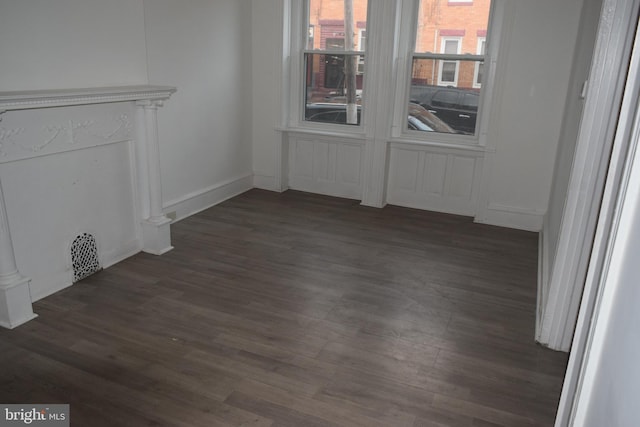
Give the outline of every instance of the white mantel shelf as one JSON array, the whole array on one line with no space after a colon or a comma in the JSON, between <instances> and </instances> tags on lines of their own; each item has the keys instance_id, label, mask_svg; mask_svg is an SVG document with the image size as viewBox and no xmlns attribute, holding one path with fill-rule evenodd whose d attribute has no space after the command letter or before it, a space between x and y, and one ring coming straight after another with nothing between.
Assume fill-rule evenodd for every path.
<instances>
[{"instance_id":1,"label":"white mantel shelf","mask_svg":"<svg viewBox=\"0 0 640 427\"><path fill-rule=\"evenodd\" d=\"M138 85L136 86L124 86L93 88L63 89L57 90L43 90L0 92L0 112L29 109L83 105L118 102L153 100L162 100L167 99L176 91L176 87L149 85Z\"/></svg>"}]
</instances>

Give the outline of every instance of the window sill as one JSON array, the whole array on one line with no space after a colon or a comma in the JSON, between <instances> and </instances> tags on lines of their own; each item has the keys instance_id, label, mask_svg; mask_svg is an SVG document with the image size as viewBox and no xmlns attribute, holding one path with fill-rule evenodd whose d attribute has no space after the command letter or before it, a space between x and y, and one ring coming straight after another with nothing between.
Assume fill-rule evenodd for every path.
<instances>
[{"instance_id":1,"label":"window sill","mask_svg":"<svg viewBox=\"0 0 640 427\"><path fill-rule=\"evenodd\" d=\"M327 130L314 128L298 127L281 127L276 129L281 132L290 134L309 135L321 136L338 138L359 140L363 141L367 138L365 132L344 132L332 130Z\"/></svg>"},{"instance_id":2,"label":"window sill","mask_svg":"<svg viewBox=\"0 0 640 427\"><path fill-rule=\"evenodd\" d=\"M479 145L475 142L464 143L447 141L437 141L412 138L408 136L394 137L387 140L389 144L393 145L418 146L479 153L495 153L495 148L490 148ZM323 137L329 137L353 140L363 143L368 139L367 135L362 132L351 132L329 131L321 129L301 127L278 127L276 130L283 133L298 135L305 135Z\"/></svg>"},{"instance_id":3,"label":"window sill","mask_svg":"<svg viewBox=\"0 0 640 427\"><path fill-rule=\"evenodd\" d=\"M463 151L481 153L488 153L495 152L495 149L493 149L473 143L448 142L444 141L430 141L408 137L397 137L389 139L389 143L393 145L408 145L429 147Z\"/></svg>"}]
</instances>

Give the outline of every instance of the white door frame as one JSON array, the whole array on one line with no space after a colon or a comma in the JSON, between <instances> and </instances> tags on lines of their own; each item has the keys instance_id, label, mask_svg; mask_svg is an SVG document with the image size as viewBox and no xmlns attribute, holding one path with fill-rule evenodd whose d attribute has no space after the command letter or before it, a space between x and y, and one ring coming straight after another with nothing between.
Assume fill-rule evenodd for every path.
<instances>
[{"instance_id":1,"label":"white door frame","mask_svg":"<svg viewBox=\"0 0 640 427\"><path fill-rule=\"evenodd\" d=\"M537 341L553 349L568 351L571 345L583 291L583 287L593 245L593 238L599 214L605 181L610 166L609 160L620 112L620 104L625 87L630 54L637 22L639 0L604 0L597 35L589 78L588 89L569 183L556 254L550 278L549 291L536 334Z\"/></svg>"},{"instance_id":2,"label":"white door frame","mask_svg":"<svg viewBox=\"0 0 640 427\"><path fill-rule=\"evenodd\" d=\"M616 272L611 262L620 223L620 217L629 184L629 177L634 166L638 169L639 165L632 162L639 160L637 148L640 143L640 33L637 28L639 0L605 0L604 10L613 10L606 7L614 7L619 14L628 12L627 21L629 26L623 28L612 26L607 29L608 33L626 30L626 34L619 34L627 47L633 46L633 50L625 56L629 62L628 71L620 81L625 82L622 103L619 114L615 121L617 125L596 229L583 292L569 360L555 425L559 427L582 425L592 389L594 373L598 370L597 362L604 345L603 328L612 307L610 298L606 298L606 292L612 292L607 286L607 279Z\"/></svg>"}]
</instances>

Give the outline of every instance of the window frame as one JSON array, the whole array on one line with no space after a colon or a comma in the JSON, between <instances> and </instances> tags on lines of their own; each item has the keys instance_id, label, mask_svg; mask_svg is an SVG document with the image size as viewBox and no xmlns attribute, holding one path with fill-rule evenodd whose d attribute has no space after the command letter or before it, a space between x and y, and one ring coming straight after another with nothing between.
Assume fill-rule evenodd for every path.
<instances>
[{"instance_id":1,"label":"window frame","mask_svg":"<svg viewBox=\"0 0 640 427\"><path fill-rule=\"evenodd\" d=\"M482 81L484 74L484 64L483 67L483 74L480 81L478 81L478 77L481 63L475 63L474 71L473 84L473 88L482 89ZM483 54L483 49L486 53L486 36L478 36L476 54ZM484 49L482 48L484 44Z\"/></svg>"},{"instance_id":2,"label":"window frame","mask_svg":"<svg viewBox=\"0 0 640 427\"><path fill-rule=\"evenodd\" d=\"M366 44L367 38L366 34L367 32L367 28L359 28L358 31L358 50L361 51L366 52ZM356 71L358 75L364 75L364 71L365 63L364 57L360 57L359 61L358 62ZM365 42L365 50L362 49L362 42L363 38Z\"/></svg>"},{"instance_id":3,"label":"window frame","mask_svg":"<svg viewBox=\"0 0 640 427\"><path fill-rule=\"evenodd\" d=\"M367 60L367 45L364 51L360 51L360 38L362 30L368 30L371 13L371 0L367 0L367 28L357 28L357 46L354 46L354 50L320 49L308 49L309 21L309 10L310 0L291 2L291 18L294 23L299 19L299 30L291 32L290 52L291 58L291 81L297 89L291 90L289 94L288 127L294 129L308 129L312 131L325 132L329 134L333 133L363 135L365 127L366 115L366 109L365 94L368 83L367 73L360 73L358 69L365 68ZM321 55L350 55L363 58L356 62L356 75L363 75L362 90L360 97L362 106L359 108L360 124L328 123L310 121L305 119L306 103L306 63L307 55ZM321 37L319 26L314 26L315 38Z\"/></svg>"},{"instance_id":4,"label":"window frame","mask_svg":"<svg viewBox=\"0 0 640 427\"><path fill-rule=\"evenodd\" d=\"M455 61L444 59L439 59L438 62L438 78L437 85L440 86L451 86L449 85L457 86L458 82L460 66L460 61L457 60ZM440 54L446 55L446 46L447 42L456 42L456 49L457 51L455 55L460 55L461 53L463 38L459 36L441 36L440 50ZM454 77L453 81L448 81L442 80L443 74L444 64L451 62L455 64Z\"/></svg>"},{"instance_id":5,"label":"window frame","mask_svg":"<svg viewBox=\"0 0 640 427\"><path fill-rule=\"evenodd\" d=\"M486 47L484 55L473 55L469 54L448 56L443 54L423 53L415 52L420 0L410 0L410 7L402 8L400 20L400 33L398 37L398 67L396 71L395 105L391 141L425 144L432 144L462 148L487 147L487 132L490 110L494 94L496 68L505 12L507 5L507 0L491 0L491 4L487 26L487 32L484 36ZM484 59L483 81L476 121L476 131L474 135L451 134L434 132L422 132L408 129L405 122L409 109L413 64L413 59L434 59L435 57L453 60L470 59Z\"/></svg>"}]
</instances>

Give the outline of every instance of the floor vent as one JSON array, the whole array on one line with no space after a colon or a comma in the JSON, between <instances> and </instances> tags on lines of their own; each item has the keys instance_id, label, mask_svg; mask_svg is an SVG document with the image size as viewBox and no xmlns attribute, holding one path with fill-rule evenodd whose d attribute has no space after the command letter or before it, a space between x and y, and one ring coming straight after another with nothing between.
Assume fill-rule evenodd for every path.
<instances>
[{"instance_id":1,"label":"floor vent","mask_svg":"<svg viewBox=\"0 0 640 427\"><path fill-rule=\"evenodd\" d=\"M101 267L98 260L98 255L96 239L92 234L84 233L75 238L71 246L71 256L74 275L74 283L87 277L101 270Z\"/></svg>"}]
</instances>

